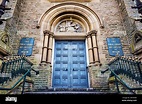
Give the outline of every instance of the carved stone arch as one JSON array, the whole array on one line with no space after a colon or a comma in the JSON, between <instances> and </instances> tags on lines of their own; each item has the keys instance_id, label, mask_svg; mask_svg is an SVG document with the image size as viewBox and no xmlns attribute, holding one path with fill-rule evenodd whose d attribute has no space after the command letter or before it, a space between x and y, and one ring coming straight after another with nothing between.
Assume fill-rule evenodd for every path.
<instances>
[{"instance_id":1,"label":"carved stone arch","mask_svg":"<svg viewBox=\"0 0 142 104\"><path fill-rule=\"evenodd\" d=\"M42 54L41 62L49 63L51 64L53 43L52 43L54 39L61 39L66 38L71 39L76 39L76 36L78 39L82 39L86 40L88 46L89 60L89 64L93 64L100 63L98 48L97 41L97 35L99 34L100 28L104 27L103 26L103 23L101 19L93 10L86 6L82 4L73 2L67 2L65 3L57 4L46 11L41 17L39 21L38 26L40 27L41 35L43 34L44 35L43 39L43 43ZM66 20L70 20L71 17L74 21L75 21L81 24L81 25L84 30L84 31L81 32L81 36L80 34L75 34L73 38L73 36L66 36L65 38L64 34L58 36L55 30L56 30L56 26L62 21L68 19Z\"/></svg>"},{"instance_id":2,"label":"carved stone arch","mask_svg":"<svg viewBox=\"0 0 142 104\"><path fill-rule=\"evenodd\" d=\"M86 23L87 21L88 27L87 25L88 29L87 32L91 31L92 30L98 30L98 28L103 27L103 22L102 20L97 13L88 7L82 4L74 2L67 2L59 4L58 4L54 6L49 9L44 13L42 15L38 22L38 27L42 28L41 29L41 31L48 30L52 32L53 32L53 29L52 28L55 23L54 23L58 17L60 17L65 14L70 13L78 16L80 19L81 21L81 18L85 19Z\"/></svg>"}]
</instances>

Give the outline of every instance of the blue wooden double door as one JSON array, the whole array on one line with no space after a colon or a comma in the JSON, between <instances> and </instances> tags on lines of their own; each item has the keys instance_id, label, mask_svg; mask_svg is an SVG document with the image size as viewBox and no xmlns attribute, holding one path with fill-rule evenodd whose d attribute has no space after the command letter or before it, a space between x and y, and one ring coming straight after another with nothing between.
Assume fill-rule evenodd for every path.
<instances>
[{"instance_id":1,"label":"blue wooden double door","mask_svg":"<svg viewBox=\"0 0 142 104\"><path fill-rule=\"evenodd\" d=\"M86 52L85 41L55 41L54 61L53 70L52 84L53 88L87 88L88 86L88 73L86 67Z\"/></svg>"}]
</instances>

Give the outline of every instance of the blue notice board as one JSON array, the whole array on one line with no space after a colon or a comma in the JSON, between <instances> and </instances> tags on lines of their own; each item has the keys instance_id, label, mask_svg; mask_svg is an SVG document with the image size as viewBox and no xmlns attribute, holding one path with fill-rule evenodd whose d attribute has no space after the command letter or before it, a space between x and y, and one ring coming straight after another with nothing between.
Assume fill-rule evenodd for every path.
<instances>
[{"instance_id":1,"label":"blue notice board","mask_svg":"<svg viewBox=\"0 0 142 104\"><path fill-rule=\"evenodd\" d=\"M117 56L115 55L123 56L124 54L122 49L122 45L120 40L121 39L117 37L113 37L111 38L107 38L108 51L110 56Z\"/></svg>"},{"instance_id":2,"label":"blue notice board","mask_svg":"<svg viewBox=\"0 0 142 104\"><path fill-rule=\"evenodd\" d=\"M20 55L31 56L32 54L34 43L34 38L25 37L20 40L20 45L18 51L18 55Z\"/></svg>"}]
</instances>

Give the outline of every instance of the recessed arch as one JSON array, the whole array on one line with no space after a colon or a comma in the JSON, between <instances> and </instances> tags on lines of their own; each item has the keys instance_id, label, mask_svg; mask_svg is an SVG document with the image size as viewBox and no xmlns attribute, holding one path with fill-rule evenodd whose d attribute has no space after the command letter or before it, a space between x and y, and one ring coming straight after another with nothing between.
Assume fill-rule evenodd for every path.
<instances>
[{"instance_id":1,"label":"recessed arch","mask_svg":"<svg viewBox=\"0 0 142 104\"><path fill-rule=\"evenodd\" d=\"M38 22L38 25L41 29L41 31L48 30L52 32L53 32L52 26L54 25L56 20L60 18L65 16L65 14L73 14L74 16L75 17L81 20L81 21L85 21L86 22L85 24L87 28L87 32L91 31L92 30L97 30L101 27L103 27L103 23L101 19L97 14L97 13L93 11L93 10L86 6L82 4L74 2L68 2L64 3L58 4L54 6L49 9L44 13L43 13Z\"/></svg>"},{"instance_id":2,"label":"recessed arch","mask_svg":"<svg viewBox=\"0 0 142 104\"><path fill-rule=\"evenodd\" d=\"M69 20L71 18L73 20L81 24L82 27L83 25L84 32L86 32L90 30L90 27L89 27L87 19L80 14L73 12L70 12L66 13L62 13L62 15L61 16L57 16L57 18L55 18L55 19L52 23L51 29L50 30L54 32L55 29L58 23L62 22L60 21Z\"/></svg>"},{"instance_id":3,"label":"recessed arch","mask_svg":"<svg viewBox=\"0 0 142 104\"><path fill-rule=\"evenodd\" d=\"M41 63L46 63L51 65L53 73L54 73L56 65L55 63L56 61L58 65L62 65L64 68L67 65L70 67L77 64L75 60L80 60L80 64L84 65L82 66L86 74L87 70L86 67L93 65L100 65L100 61L99 54L98 50L97 37L100 33L100 28L104 27L101 18L97 15L98 14L88 7L82 4L74 2L67 2L59 4L58 4L54 6L49 9L44 13L43 14L38 22L38 27L40 27L40 31L41 35L45 35L43 37L43 43L42 52ZM74 61L69 64L64 64L63 66L61 60L59 62L57 61L61 56L63 60L66 59L75 59ZM65 25L60 25L64 27L68 30L64 32L59 28L59 33L56 29L62 21L66 21ZM81 27L82 31L81 32L76 30L74 32L74 24L72 27L72 23L69 22L77 23L82 26ZM87 82L88 84L88 77L86 77L86 81L85 82L87 86L84 87L88 87ZM69 63L70 61L65 60L63 63ZM83 62L82 60L83 59L78 57L83 57L85 58ZM72 49L72 47L76 47L75 46L79 48ZM70 45L65 46L63 45L65 44L69 44ZM79 52L77 52L77 49L80 49ZM58 54L62 52L64 54ZM80 53L77 56L76 53ZM69 69L71 70L71 68L68 68L66 71ZM72 30L68 31L70 28ZM82 43L78 42L82 41ZM72 69L74 72L74 68ZM81 54L84 53L84 55ZM83 44L85 45L80 45Z\"/></svg>"},{"instance_id":4,"label":"recessed arch","mask_svg":"<svg viewBox=\"0 0 142 104\"><path fill-rule=\"evenodd\" d=\"M89 57L89 65L96 64L100 65L100 61L98 49L97 39L97 35L101 34L100 33L100 27L103 27L103 22L102 22L100 17L94 11L88 7L82 4L74 2L67 2L59 4L58 4L52 7L45 12L41 17L38 23L38 24L40 28L41 36L42 34L44 35L43 39L43 43L42 54L41 62L44 62L52 64L52 61L53 57L51 57L55 51L51 49L53 49L55 39L56 40L77 40L75 39L82 40L86 40L86 44L88 47L88 56L86 57ZM67 29L67 30L72 28L72 31L67 31L63 32L59 31L59 33L55 31L56 27L60 22L69 18L71 17L74 21L75 21L81 24L82 26L85 31L78 33L77 32L73 26L69 25L65 26Z\"/></svg>"}]
</instances>

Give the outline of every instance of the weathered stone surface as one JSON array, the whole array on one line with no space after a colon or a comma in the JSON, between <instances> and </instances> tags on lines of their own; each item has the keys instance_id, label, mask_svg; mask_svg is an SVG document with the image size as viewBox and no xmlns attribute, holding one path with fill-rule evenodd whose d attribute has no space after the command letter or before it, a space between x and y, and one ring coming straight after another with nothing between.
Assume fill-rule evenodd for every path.
<instances>
[{"instance_id":1,"label":"weathered stone surface","mask_svg":"<svg viewBox=\"0 0 142 104\"><path fill-rule=\"evenodd\" d=\"M43 37L41 32L39 28L38 30L36 27L40 18L42 15L44 13L50 8L57 4L58 4L58 2L56 3L49 2L48 0L34 0L34 3L33 0L12 0L9 4L8 6L12 7L13 9L7 12L6 14L12 17L8 23L7 21L7 30L10 31L11 35L10 35L12 39L11 40L11 44L14 48L13 49L13 54L17 54L18 45L20 38L25 37L31 37L35 38L35 43L33 51L33 56L38 64L39 63L40 63L42 51ZM104 26L105 28L100 30L100 34L103 34L97 36L98 44L100 55L100 57L101 61L106 60L112 58L109 56L107 56L108 52L105 47L107 47L106 40L107 37L121 37L122 43L124 42L126 43L125 39L122 37L126 35L126 31L123 25L123 22L121 18L121 14L120 10L116 1L112 0L104 0L100 2L100 0L93 0L89 2L80 2L86 6L90 7L94 12L102 18L103 18ZM125 46L127 49L123 51L126 54L130 52L126 50L128 49L127 47L129 46ZM103 52L103 56L102 54Z\"/></svg>"},{"instance_id":2,"label":"weathered stone surface","mask_svg":"<svg viewBox=\"0 0 142 104\"><path fill-rule=\"evenodd\" d=\"M39 71L39 74L38 75L34 74L36 73L32 71L32 78L34 81L34 89L45 89L51 87L51 81L50 83L51 79L51 69L49 65L44 66L40 66L34 65L33 68L37 71Z\"/></svg>"},{"instance_id":3,"label":"weathered stone surface","mask_svg":"<svg viewBox=\"0 0 142 104\"><path fill-rule=\"evenodd\" d=\"M4 21L2 25L0 25L0 30L4 30L8 32L10 37L10 46L11 44L13 50L12 53L13 55L17 55L20 39L23 37L31 37L35 38L35 44L34 44L32 56L28 58L31 59L35 65L39 65L41 62L42 52L44 37L43 31L48 30L52 31L54 34L54 30L55 26L54 21L58 22L58 16L60 16L55 14L58 13L60 11L56 11L56 6L59 4L65 3L67 1L63 0L59 2L49 2L52 0L10 0L10 1L7 6L11 8L11 10L6 10L4 16L3 14L2 18L6 18L8 20ZM135 5L134 4L132 0L89 0L89 2L83 2L85 0L81 0L82 2L74 2L75 0L69 2L73 3L72 2L77 4L73 6L69 8L64 8L68 13L68 9L73 13L74 13L75 9L74 9L76 5L82 4L83 5L77 8L78 9L79 9L84 6L84 10L81 9L80 14L85 12L85 8L89 8L88 11L94 12L95 15L98 16L103 26L99 27L96 21L100 21L98 20L97 19L91 24L95 24L95 27L89 27L90 24L87 22L90 21L85 19L90 16L90 20L94 18L96 18L89 15L82 16L83 20L86 20L85 22L83 21L82 24L88 23L88 28L92 28L98 30L97 33L97 37L98 53L101 65L102 64L107 64L113 57L108 55L108 49L106 41L107 36L108 37L120 37L124 53L124 55L133 55L130 51L130 45L132 38L133 32L136 30L140 30L142 29L142 25L139 21L135 21L134 17L139 16L139 15L137 10L130 7ZM101 86L102 83L98 83L101 82L105 82L101 75L100 74L100 67L91 67L89 68L90 84L92 86ZM38 86L41 84L41 85L49 87L51 86L51 75L52 69L51 67L46 70L48 72L44 72L49 76L43 76L41 75L36 78L34 78L38 81L34 83ZM56 15L55 17L51 20L43 20L42 19L48 15L51 16ZM37 66L40 68L34 68L41 71L42 74L42 71L43 67L41 67ZM48 14L53 8L54 14ZM50 47L52 51L52 54L54 54L54 51L53 47ZM43 21L42 26L39 25L41 20ZM44 81L40 83L40 82L43 77ZM41 28L45 24L46 24L45 28ZM141 53L140 55L139 53L138 57L142 57ZM55 55L51 55L52 59L53 57ZM51 23L53 26L49 26ZM85 34L89 33L87 31ZM51 64L53 65L53 61ZM90 31L92 30L87 29ZM80 17L75 17L78 18Z\"/></svg>"}]
</instances>

